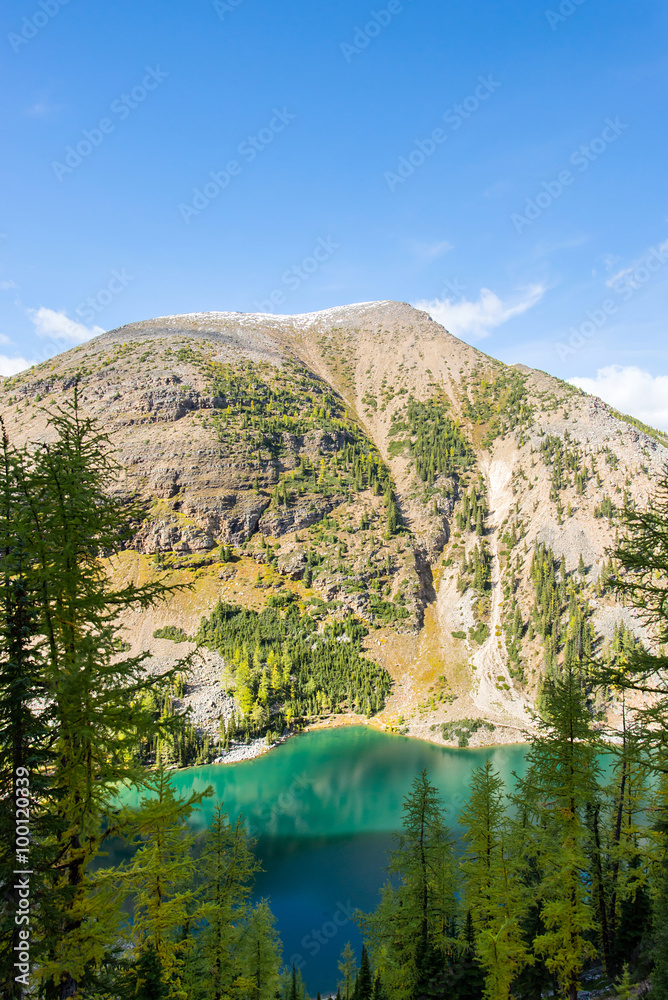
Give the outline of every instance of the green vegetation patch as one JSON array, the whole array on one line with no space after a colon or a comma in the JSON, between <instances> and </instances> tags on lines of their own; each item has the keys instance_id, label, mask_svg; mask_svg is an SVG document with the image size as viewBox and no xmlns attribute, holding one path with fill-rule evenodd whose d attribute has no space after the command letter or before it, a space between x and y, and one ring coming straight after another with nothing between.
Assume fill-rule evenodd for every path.
<instances>
[{"instance_id":1,"label":"green vegetation patch","mask_svg":"<svg viewBox=\"0 0 668 1000\"><path fill-rule=\"evenodd\" d=\"M410 398L406 405L393 413L389 434L396 439L390 443L390 454L398 454L407 449L413 460L416 472L421 480L432 486L436 475L449 475L467 468L474 460L472 448L457 421L452 419L447 412L448 405L445 401L434 398L426 402L420 402Z\"/></svg>"},{"instance_id":2,"label":"green vegetation patch","mask_svg":"<svg viewBox=\"0 0 668 1000\"><path fill-rule=\"evenodd\" d=\"M391 601L384 601L372 595L370 597L370 608L376 618L383 622L389 623L405 619L409 617L409 612L405 607L398 603Z\"/></svg>"},{"instance_id":3,"label":"green vegetation patch","mask_svg":"<svg viewBox=\"0 0 668 1000\"><path fill-rule=\"evenodd\" d=\"M464 718L441 724L441 734L443 739L449 741L457 739L459 747L465 747L469 745L470 738L477 732L482 729L489 731L493 731L493 725L481 719Z\"/></svg>"},{"instance_id":4,"label":"green vegetation patch","mask_svg":"<svg viewBox=\"0 0 668 1000\"><path fill-rule=\"evenodd\" d=\"M325 625L320 633L315 621L291 602L283 608L270 607L258 612L219 602L210 617L202 619L197 638L200 644L217 651L231 661L234 677L235 695L243 715L250 723L253 732L265 731L271 720L272 728L321 715L355 711L370 715L382 709L391 687L390 675L381 667L361 654L361 642L368 631L352 616Z\"/></svg>"},{"instance_id":5,"label":"green vegetation patch","mask_svg":"<svg viewBox=\"0 0 668 1000\"><path fill-rule=\"evenodd\" d=\"M481 539L479 543L473 548L469 558L464 553L457 581L457 588L459 592L465 592L471 585L478 596L483 597L491 591L491 556L485 540Z\"/></svg>"},{"instance_id":6,"label":"green vegetation patch","mask_svg":"<svg viewBox=\"0 0 668 1000\"><path fill-rule=\"evenodd\" d=\"M565 558L557 559L551 549L543 543L538 543L535 548L530 569L530 577L534 587L535 601L531 621L531 631L535 630L543 641L547 677L560 676L566 667L586 668L599 639L591 621L592 610L585 596L585 568L582 560L577 574L567 572ZM518 623L518 634L522 627Z\"/></svg>"},{"instance_id":7,"label":"green vegetation patch","mask_svg":"<svg viewBox=\"0 0 668 1000\"><path fill-rule=\"evenodd\" d=\"M466 394L464 413L471 422L480 426L488 425L482 441L483 447L487 447L498 437L510 431L529 427L533 419L533 408L530 402L526 386L526 376L512 368L504 367L493 378L486 374L481 366L476 366L471 374L472 395Z\"/></svg>"},{"instance_id":8,"label":"green vegetation patch","mask_svg":"<svg viewBox=\"0 0 668 1000\"><path fill-rule=\"evenodd\" d=\"M476 627L469 630L469 637L479 645L482 645L489 637L489 629L487 623L480 621Z\"/></svg>"},{"instance_id":9,"label":"green vegetation patch","mask_svg":"<svg viewBox=\"0 0 668 1000\"><path fill-rule=\"evenodd\" d=\"M153 633L153 637L167 639L178 643L191 640L191 637L186 634L180 627L170 625L156 629Z\"/></svg>"},{"instance_id":10,"label":"green vegetation patch","mask_svg":"<svg viewBox=\"0 0 668 1000\"><path fill-rule=\"evenodd\" d=\"M551 468L551 489L550 498L556 502L560 491L573 484L578 495L582 494L589 477L589 471L586 464L586 457L584 452L577 443L571 440L569 432L567 430L563 437L547 435L543 438L539 449L541 458L546 466ZM595 467L593 457L591 475L595 473Z\"/></svg>"}]
</instances>

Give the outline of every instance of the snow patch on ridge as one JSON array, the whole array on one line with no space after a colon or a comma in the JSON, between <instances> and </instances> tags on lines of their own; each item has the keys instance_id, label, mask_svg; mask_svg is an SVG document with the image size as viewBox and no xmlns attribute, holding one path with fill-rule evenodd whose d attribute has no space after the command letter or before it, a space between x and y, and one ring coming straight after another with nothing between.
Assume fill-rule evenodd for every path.
<instances>
[{"instance_id":1,"label":"snow patch on ridge","mask_svg":"<svg viewBox=\"0 0 668 1000\"><path fill-rule=\"evenodd\" d=\"M362 312L368 312L381 306L394 305L393 300L379 300L333 307L327 309L301 314L248 313L243 312L216 311L157 317L150 322L163 322L167 325L175 326L184 320L206 322L216 320L241 326L256 325L260 322L280 327L291 326L307 327L321 320L355 319ZM198 329L204 330L205 326Z\"/></svg>"}]
</instances>

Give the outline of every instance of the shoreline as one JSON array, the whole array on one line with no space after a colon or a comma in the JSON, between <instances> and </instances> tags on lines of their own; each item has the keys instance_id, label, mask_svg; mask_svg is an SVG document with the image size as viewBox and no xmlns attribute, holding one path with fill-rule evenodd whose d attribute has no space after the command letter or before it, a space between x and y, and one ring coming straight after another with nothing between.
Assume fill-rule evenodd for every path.
<instances>
[{"instance_id":1,"label":"shoreline","mask_svg":"<svg viewBox=\"0 0 668 1000\"><path fill-rule=\"evenodd\" d=\"M455 743L447 743L408 732L399 732L383 724L379 725L366 718L346 715L331 717L330 719L312 723L301 730L285 734L270 744L266 744L266 738L260 737L248 743L234 743L228 751L218 756L207 764L191 765L177 770L187 770L196 767L233 764L253 760L267 753L296 736L303 735L309 732L353 727L357 726L369 728L390 736L397 736L426 743L449 750L463 750L467 751L490 750L503 747L529 745L529 740L512 740L486 743L480 742L462 748Z\"/></svg>"}]
</instances>

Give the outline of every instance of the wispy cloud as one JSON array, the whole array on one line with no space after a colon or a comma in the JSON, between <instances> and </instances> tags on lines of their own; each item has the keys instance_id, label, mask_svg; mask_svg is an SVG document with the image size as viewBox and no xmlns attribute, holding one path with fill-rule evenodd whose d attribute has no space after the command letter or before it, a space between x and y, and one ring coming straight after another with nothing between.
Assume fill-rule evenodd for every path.
<instances>
[{"instance_id":1,"label":"wispy cloud","mask_svg":"<svg viewBox=\"0 0 668 1000\"><path fill-rule=\"evenodd\" d=\"M635 272L641 268L645 269L649 266L651 271L657 269L651 266L656 258L660 260L661 256L668 254L668 239L655 247L650 248L641 256L636 259L628 266L620 269L605 282L608 287L614 287L623 279L628 286L637 287L643 282L642 276L635 276ZM614 258L610 258L611 263Z\"/></svg>"},{"instance_id":2,"label":"wispy cloud","mask_svg":"<svg viewBox=\"0 0 668 1000\"><path fill-rule=\"evenodd\" d=\"M429 312L433 319L442 324L453 335L465 340L469 338L478 340L489 336L491 331L513 317L522 314L535 305L543 296L547 289L546 285L533 285L521 293L521 297L514 301L503 301L493 291L482 287L477 301L470 301L464 298L458 301L447 298L443 299L421 300L413 303L414 307Z\"/></svg>"},{"instance_id":3,"label":"wispy cloud","mask_svg":"<svg viewBox=\"0 0 668 1000\"><path fill-rule=\"evenodd\" d=\"M635 366L611 365L598 370L595 378L575 377L568 379L569 383L582 389L586 392L599 397L621 412L632 415L646 424L668 431L668 375L654 375Z\"/></svg>"},{"instance_id":4,"label":"wispy cloud","mask_svg":"<svg viewBox=\"0 0 668 1000\"><path fill-rule=\"evenodd\" d=\"M42 117L47 115L52 110L51 106L47 104L47 102L39 100L26 109L26 114L31 117Z\"/></svg>"},{"instance_id":5,"label":"wispy cloud","mask_svg":"<svg viewBox=\"0 0 668 1000\"><path fill-rule=\"evenodd\" d=\"M7 291L5 290L17 289L18 285L12 280L2 280L0 283L0 290Z\"/></svg>"},{"instance_id":6,"label":"wispy cloud","mask_svg":"<svg viewBox=\"0 0 668 1000\"><path fill-rule=\"evenodd\" d=\"M448 241L443 241L431 243L412 241L410 247L412 254L417 258L422 261L428 262L437 259L454 248L454 245Z\"/></svg>"},{"instance_id":7,"label":"wispy cloud","mask_svg":"<svg viewBox=\"0 0 668 1000\"><path fill-rule=\"evenodd\" d=\"M42 307L36 310L29 308L28 313L38 336L44 338L49 338L77 344L82 343L106 331L102 327L96 326L90 328L69 318L64 311L57 311Z\"/></svg>"}]
</instances>

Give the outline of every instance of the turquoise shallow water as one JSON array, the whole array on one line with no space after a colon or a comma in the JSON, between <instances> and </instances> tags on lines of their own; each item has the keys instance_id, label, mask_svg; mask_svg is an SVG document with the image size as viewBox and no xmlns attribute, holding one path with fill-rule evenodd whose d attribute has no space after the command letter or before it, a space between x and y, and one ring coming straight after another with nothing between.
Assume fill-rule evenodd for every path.
<instances>
[{"instance_id":1,"label":"turquoise shallow water","mask_svg":"<svg viewBox=\"0 0 668 1000\"><path fill-rule=\"evenodd\" d=\"M298 963L311 993L336 988L337 960L348 939L360 954L361 938L349 915L356 907L367 911L375 906L394 832L400 826L402 804L415 776L426 766L431 781L441 792L449 824L456 830L457 817L467 797L471 772L489 756L510 789L514 782L512 772L524 774L525 746L517 745L479 750L450 750L408 738L380 733L362 726L302 733L258 759L229 765L213 765L174 772L173 783L182 796L212 785L215 793L192 819L195 829L206 826L216 799L223 799L232 819L243 813L258 842L257 850L265 870L256 880L256 898L269 897L284 944L284 961Z\"/></svg>"}]
</instances>

